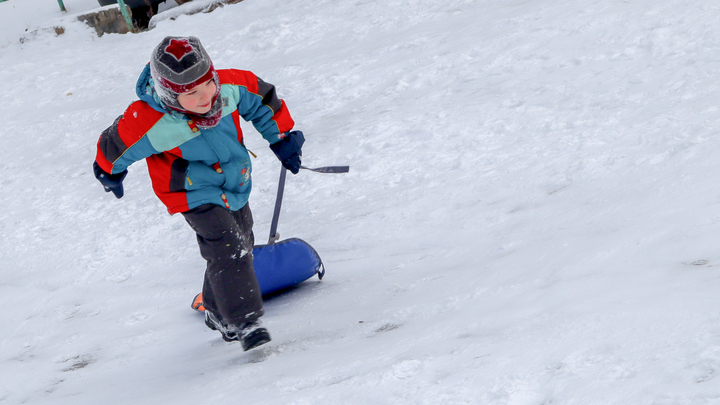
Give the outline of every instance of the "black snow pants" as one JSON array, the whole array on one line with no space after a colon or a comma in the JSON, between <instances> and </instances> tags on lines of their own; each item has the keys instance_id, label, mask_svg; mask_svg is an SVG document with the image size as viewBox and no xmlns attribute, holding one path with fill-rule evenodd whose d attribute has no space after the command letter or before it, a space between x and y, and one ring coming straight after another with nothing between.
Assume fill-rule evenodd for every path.
<instances>
[{"instance_id":1,"label":"black snow pants","mask_svg":"<svg viewBox=\"0 0 720 405\"><path fill-rule=\"evenodd\" d=\"M254 243L252 214L248 203L238 211L231 211L213 204L206 204L183 213L186 220L196 233L201 255L207 262L202 292L203 298L203 305L225 323L232 325L255 321L264 313L261 292L254 272L252 251Z\"/></svg>"}]
</instances>

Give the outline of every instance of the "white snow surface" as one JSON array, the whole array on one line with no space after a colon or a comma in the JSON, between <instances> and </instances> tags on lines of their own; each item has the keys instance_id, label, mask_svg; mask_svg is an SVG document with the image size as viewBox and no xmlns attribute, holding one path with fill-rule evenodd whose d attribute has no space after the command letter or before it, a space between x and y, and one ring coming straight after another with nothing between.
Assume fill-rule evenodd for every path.
<instances>
[{"instance_id":1,"label":"white snow surface","mask_svg":"<svg viewBox=\"0 0 720 405\"><path fill-rule=\"evenodd\" d=\"M4 404L494 404L513 405L592 404L720 404L720 88L720 2L703 0L249 0L205 13L160 20L155 29L138 34L96 36L93 30L61 14L54 0L9 0L0 6L0 79L3 103L0 112L0 298L0 401ZM189 305L201 287L204 268L193 233L181 215L170 216L152 192L144 161L131 167L122 200L105 193L92 174L97 137L135 99L134 84L153 47L166 35L195 35L201 39L219 68L249 69L277 87L306 138L303 161L308 166L351 165L346 176L304 172L288 178L280 226L282 237L301 237L320 251L328 275L267 301L264 319L274 341L248 353L222 340ZM252 205L258 243L267 237L280 165L252 126L245 126L247 145L256 153ZM58 17L66 24L63 36L42 30L22 44L18 40L26 28L52 26ZM69 13L97 7L92 0L64 0Z\"/></svg>"}]
</instances>

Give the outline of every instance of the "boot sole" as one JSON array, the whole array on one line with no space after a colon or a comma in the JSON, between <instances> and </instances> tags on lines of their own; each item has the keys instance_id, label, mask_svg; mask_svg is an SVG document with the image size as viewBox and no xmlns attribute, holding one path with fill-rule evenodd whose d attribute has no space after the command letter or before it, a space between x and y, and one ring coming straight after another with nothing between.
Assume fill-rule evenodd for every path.
<instances>
[{"instance_id":1,"label":"boot sole","mask_svg":"<svg viewBox=\"0 0 720 405\"><path fill-rule=\"evenodd\" d=\"M246 336L241 340L242 346L244 351L247 351L262 345L270 342L271 338L269 332L264 328L259 328L254 331Z\"/></svg>"}]
</instances>

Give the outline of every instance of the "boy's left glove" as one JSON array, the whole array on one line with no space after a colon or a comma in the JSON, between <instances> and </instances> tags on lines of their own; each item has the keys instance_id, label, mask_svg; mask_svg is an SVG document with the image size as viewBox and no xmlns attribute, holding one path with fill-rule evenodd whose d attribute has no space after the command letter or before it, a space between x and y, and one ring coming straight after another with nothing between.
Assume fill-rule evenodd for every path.
<instances>
[{"instance_id":1,"label":"boy's left glove","mask_svg":"<svg viewBox=\"0 0 720 405\"><path fill-rule=\"evenodd\" d=\"M106 192L112 192L118 199L124 196L124 192L122 182L129 171L126 170L120 173L114 174L110 174L106 172L98 165L97 160L93 164L93 169L95 176L98 180L103 186Z\"/></svg>"},{"instance_id":2,"label":"boy's left glove","mask_svg":"<svg viewBox=\"0 0 720 405\"><path fill-rule=\"evenodd\" d=\"M270 145L271 150L273 151L286 169L290 170L293 174L297 174L300 168L302 152L301 149L305 139L303 133L300 131L290 131L280 141Z\"/></svg>"}]
</instances>

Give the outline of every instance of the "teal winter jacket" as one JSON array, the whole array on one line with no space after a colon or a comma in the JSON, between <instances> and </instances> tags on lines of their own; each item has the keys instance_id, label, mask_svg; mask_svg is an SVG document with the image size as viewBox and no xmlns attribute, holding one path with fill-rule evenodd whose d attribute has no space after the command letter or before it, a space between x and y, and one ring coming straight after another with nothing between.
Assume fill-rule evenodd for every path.
<instances>
[{"instance_id":1,"label":"teal winter jacket","mask_svg":"<svg viewBox=\"0 0 720 405\"><path fill-rule=\"evenodd\" d=\"M248 151L245 147L239 119L251 121L259 133L271 144L277 142L293 127L294 123L283 100L277 97L274 86L263 81L251 72L231 69L217 71L220 82L220 94L223 104L222 118L217 126L207 129L198 128L192 120L176 111L166 110L153 93L149 65L147 65L138 79L136 91L140 100L132 103L114 123L102 133L99 139L96 160L102 169L111 174L121 173L137 160L146 159L154 191L171 214L186 211L207 203L219 205L234 211L240 209L247 203L251 188L251 165Z\"/></svg>"}]
</instances>

